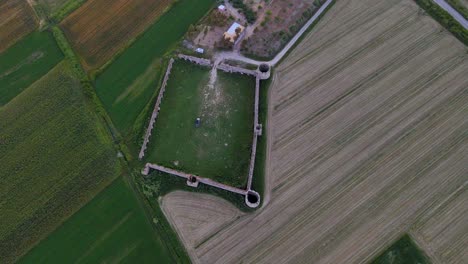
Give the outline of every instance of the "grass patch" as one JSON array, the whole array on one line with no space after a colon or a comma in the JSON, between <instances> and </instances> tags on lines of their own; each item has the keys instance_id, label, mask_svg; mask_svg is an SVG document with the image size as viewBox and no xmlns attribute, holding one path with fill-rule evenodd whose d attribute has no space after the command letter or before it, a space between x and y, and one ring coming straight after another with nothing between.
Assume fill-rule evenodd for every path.
<instances>
[{"instance_id":1,"label":"grass patch","mask_svg":"<svg viewBox=\"0 0 468 264\"><path fill-rule=\"evenodd\" d=\"M81 84L68 64L63 62L6 105L0 109L0 162L2 168L0 172L0 223L0 258L7 263L12 262L21 256L36 243L43 238L111 182L120 172L115 150L106 130L102 127L95 114L91 112L82 90Z\"/></svg>"},{"instance_id":2,"label":"grass patch","mask_svg":"<svg viewBox=\"0 0 468 264\"><path fill-rule=\"evenodd\" d=\"M462 25L461 25L447 12L439 6L430 0L413 0L433 18L437 21L463 43L468 46L468 30L464 29Z\"/></svg>"},{"instance_id":3,"label":"grass patch","mask_svg":"<svg viewBox=\"0 0 468 264\"><path fill-rule=\"evenodd\" d=\"M253 131L252 125L253 121L254 93L255 82L253 78L235 74L229 74L219 71L214 87L209 87L209 69L182 61L176 61L169 79L168 84L151 140L146 160L155 163L205 177L209 177L219 182L242 188L246 184ZM195 127L195 119L201 117L201 127Z\"/></svg>"},{"instance_id":4,"label":"grass patch","mask_svg":"<svg viewBox=\"0 0 468 264\"><path fill-rule=\"evenodd\" d=\"M7 103L55 66L63 57L62 53L49 32L34 32L16 44L0 55L0 106Z\"/></svg>"},{"instance_id":5,"label":"grass patch","mask_svg":"<svg viewBox=\"0 0 468 264\"><path fill-rule=\"evenodd\" d=\"M135 120L151 99L155 93L158 77L162 68L153 66L157 60L162 58L165 53L169 51L184 34L190 25L195 23L213 6L214 0L201 0L197 1L185 0L179 0L147 30L127 49L121 54L102 72L98 76L96 80L96 91L110 115L117 128L124 134L129 133ZM128 89L142 76L152 71L154 73L150 78L134 87L133 93L126 96Z\"/></svg>"},{"instance_id":6,"label":"grass patch","mask_svg":"<svg viewBox=\"0 0 468 264\"><path fill-rule=\"evenodd\" d=\"M370 263L375 264L412 264L416 263L423 264L430 264L429 259L425 255L414 243L408 235L405 235L384 252L373 261Z\"/></svg>"},{"instance_id":7,"label":"grass patch","mask_svg":"<svg viewBox=\"0 0 468 264\"><path fill-rule=\"evenodd\" d=\"M50 18L53 22L58 23L60 22L66 17L86 2L88 0L42 0L48 3L52 3L54 4L49 4L49 9Z\"/></svg>"},{"instance_id":8,"label":"grass patch","mask_svg":"<svg viewBox=\"0 0 468 264\"><path fill-rule=\"evenodd\" d=\"M155 235L151 227L152 223L146 218L144 212L132 192L123 179L119 178L84 207L80 210L24 257L19 263L71 263L75 262L92 263L113 263L117 262L132 263L174 263L160 238Z\"/></svg>"},{"instance_id":9,"label":"grass patch","mask_svg":"<svg viewBox=\"0 0 468 264\"><path fill-rule=\"evenodd\" d=\"M258 192L262 198L264 198L265 184L265 171L267 152L267 137L268 97L268 90L271 84L272 78L264 81L261 81L260 85L259 98L259 123L263 125L262 136L258 136L255 164L252 182L252 189ZM270 75L273 76L273 70ZM263 199L260 201L263 202Z\"/></svg>"}]
</instances>

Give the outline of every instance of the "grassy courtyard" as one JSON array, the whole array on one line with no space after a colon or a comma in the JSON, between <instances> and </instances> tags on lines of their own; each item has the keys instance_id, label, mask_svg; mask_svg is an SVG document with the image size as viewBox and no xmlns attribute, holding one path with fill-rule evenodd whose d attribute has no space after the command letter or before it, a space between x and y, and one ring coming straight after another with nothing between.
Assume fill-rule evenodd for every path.
<instances>
[{"instance_id":1,"label":"grassy courtyard","mask_svg":"<svg viewBox=\"0 0 468 264\"><path fill-rule=\"evenodd\" d=\"M215 85L210 85L210 70L181 61L176 61L172 70L165 95L161 105L161 110L154 129L149 145L146 161L155 163L205 177L211 178L217 181L239 187L243 187L246 183L251 148L254 100L254 79L250 77L218 71ZM201 120L201 126L195 127L195 121L198 116Z\"/></svg>"}]
</instances>

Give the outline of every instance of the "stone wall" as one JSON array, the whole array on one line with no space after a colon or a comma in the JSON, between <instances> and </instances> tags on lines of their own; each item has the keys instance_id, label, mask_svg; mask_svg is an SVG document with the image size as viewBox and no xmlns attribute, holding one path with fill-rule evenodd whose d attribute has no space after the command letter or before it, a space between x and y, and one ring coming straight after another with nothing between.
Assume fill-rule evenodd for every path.
<instances>
[{"instance_id":1,"label":"stone wall","mask_svg":"<svg viewBox=\"0 0 468 264\"><path fill-rule=\"evenodd\" d=\"M160 106L167 84L174 60L171 57L163 80L160 91L157 98L151 118L144 137L144 141L141 148L139 155L140 160L144 158L145 153L147 146L150 137L160 109Z\"/></svg>"},{"instance_id":2,"label":"stone wall","mask_svg":"<svg viewBox=\"0 0 468 264\"><path fill-rule=\"evenodd\" d=\"M181 54L180 54L177 56L181 59L197 64L202 66L211 67L213 66L213 64L210 60L202 58L200 58L192 56Z\"/></svg>"}]
</instances>

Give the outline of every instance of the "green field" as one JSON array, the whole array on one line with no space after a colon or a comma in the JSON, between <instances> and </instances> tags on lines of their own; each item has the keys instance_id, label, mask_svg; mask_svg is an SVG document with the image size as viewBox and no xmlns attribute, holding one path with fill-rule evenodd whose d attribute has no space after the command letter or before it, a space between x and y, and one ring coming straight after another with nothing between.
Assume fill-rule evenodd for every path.
<instances>
[{"instance_id":1,"label":"green field","mask_svg":"<svg viewBox=\"0 0 468 264\"><path fill-rule=\"evenodd\" d=\"M97 118L90 110L83 95L81 85L67 65L63 62L7 104L0 109L0 212L0 259L5 263L9 263L21 256L37 242L45 237L62 222L90 200L120 174L120 166L117 160L117 154L105 130L99 123Z\"/></svg>"},{"instance_id":2,"label":"green field","mask_svg":"<svg viewBox=\"0 0 468 264\"><path fill-rule=\"evenodd\" d=\"M32 33L0 55L0 107L8 102L55 66L63 57L62 53L49 32L34 32Z\"/></svg>"},{"instance_id":3,"label":"green field","mask_svg":"<svg viewBox=\"0 0 468 264\"><path fill-rule=\"evenodd\" d=\"M408 235L405 235L395 243L382 254L373 261L372 264L428 264L430 263L428 259L425 255L414 243Z\"/></svg>"},{"instance_id":4,"label":"green field","mask_svg":"<svg viewBox=\"0 0 468 264\"><path fill-rule=\"evenodd\" d=\"M127 49L110 64L103 73L96 78L96 85L97 93L111 117L115 125L122 133L127 134L131 129L136 119L150 101L155 92L159 77L164 67L161 64L161 57L172 48L181 38L185 33L190 24L194 24L213 6L214 0L179 0L155 23Z\"/></svg>"},{"instance_id":5,"label":"green field","mask_svg":"<svg viewBox=\"0 0 468 264\"><path fill-rule=\"evenodd\" d=\"M208 87L209 77L209 69L200 67L183 61L176 61L172 70L164 98L162 102L160 114L157 120L149 146L146 160L152 162L217 180L224 183L242 187L246 184L252 137L254 94L255 83L253 78L235 74L229 74L219 71L217 81L212 89ZM197 129L194 124L197 117L201 117L201 126Z\"/></svg>"},{"instance_id":6,"label":"green field","mask_svg":"<svg viewBox=\"0 0 468 264\"><path fill-rule=\"evenodd\" d=\"M124 263L174 263L162 242L155 234L143 211L130 188L123 179L119 178L112 184L61 226L24 257L19 263Z\"/></svg>"}]
</instances>

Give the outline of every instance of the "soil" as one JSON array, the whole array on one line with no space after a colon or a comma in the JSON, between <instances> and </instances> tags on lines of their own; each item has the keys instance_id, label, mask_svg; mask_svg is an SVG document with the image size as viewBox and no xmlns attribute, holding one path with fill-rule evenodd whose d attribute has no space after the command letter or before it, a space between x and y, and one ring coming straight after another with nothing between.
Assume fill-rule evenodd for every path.
<instances>
[{"instance_id":1,"label":"soil","mask_svg":"<svg viewBox=\"0 0 468 264\"><path fill-rule=\"evenodd\" d=\"M238 21L227 11L229 10L221 11L217 9L213 9L210 13L195 26L190 28L186 38L191 42L197 47L201 47L207 49L213 49L221 44L223 39L223 35L228 29L234 21Z\"/></svg>"},{"instance_id":2,"label":"soil","mask_svg":"<svg viewBox=\"0 0 468 264\"><path fill-rule=\"evenodd\" d=\"M315 1L307 0L272 0L267 3L263 2L256 6L258 10L258 17L257 22L253 25L253 29L249 33L244 39L242 43L241 52L247 55L251 55L264 58L270 58L277 54L281 49L311 17L321 4L314 5ZM257 7L262 6L262 8Z\"/></svg>"},{"instance_id":3,"label":"soil","mask_svg":"<svg viewBox=\"0 0 468 264\"><path fill-rule=\"evenodd\" d=\"M2 52L15 43L20 39L35 29L37 25L34 13L33 11L26 1L18 0L4 0L0 2L0 52Z\"/></svg>"}]
</instances>

